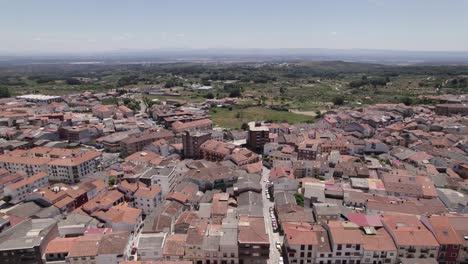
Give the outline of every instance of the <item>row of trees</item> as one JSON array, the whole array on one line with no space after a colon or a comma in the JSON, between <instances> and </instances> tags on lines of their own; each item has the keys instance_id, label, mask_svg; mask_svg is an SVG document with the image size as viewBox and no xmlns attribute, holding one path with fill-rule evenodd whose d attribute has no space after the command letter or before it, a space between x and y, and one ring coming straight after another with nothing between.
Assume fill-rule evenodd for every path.
<instances>
[{"instance_id":1,"label":"row of trees","mask_svg":"<svg viewBox=\"0 0 468 264\"><path fill-rule=\"evenodd\" d=\"M170 88L178 86L183 86L183 82L181 80L175 79L174 78L167 81L166 82L164 86L166 88Z\"/></svg>"},{"instance_id":2,"label":"row of trees","mask_svg":"<svg viewBox=\"0 0 468 264\"><path fill-rule=\"evenodd\" d=\"M117 83L118 86L120 87L125 86L138 84L138 79L139 79L138 75L131 75L129 76L124 76L119 79Z\"/></svg>"},{"instance_id":3,"label":"row of trees","mask_svg":"<svg viewBox=\"0 0 468 264\"><path fill-rule=\"evenodd\" d=\"M241 85L233 83L229 83L231 84L225 84L223 88L223 90L229 93L229 97L241 97L243 88L242 87Z\"/></svg>"},{"instance_id":4,"label":"row of trees","mask_svg":"<svg viewBox=\"0 0 468 264\"><path fill-rule=\"evenodd\" d=\"M371 85L375 88L378 86L384 86L390 81L389 77L381 78L375 78L369 79L365 76L364 76L360 79L362 80L352 81L349 83L349 87L354 88L359 88L363 86L370 85Z\"/></svg>"}]
</instances>

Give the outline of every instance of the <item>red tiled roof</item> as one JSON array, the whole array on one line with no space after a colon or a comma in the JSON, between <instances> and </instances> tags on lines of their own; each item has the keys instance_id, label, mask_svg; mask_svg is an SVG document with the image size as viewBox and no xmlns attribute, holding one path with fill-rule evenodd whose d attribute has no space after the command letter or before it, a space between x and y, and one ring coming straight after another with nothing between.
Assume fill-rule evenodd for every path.
<instances>
[{"instance_id":1,"label":"red tiled roof","mask_svg":"<svg viewBox=\"0 0 468 264\"><path fill-rule=\"evenodd\" d=\"M159 185L153 185L149 187L141 187L135 192L134 196L137 197L142 197L148 199L154 199L161 191L161 189Z\"/></svg>"},{"instance_id":2,"label":"red tiled roof","mask_svg":"<svg viewBox=\"0 0 468 264\"><path fill-rule=\"evenodd\" d=\"M50 241L46 248L45 253L45 254L66 253L70 252L70 251L74 245L74 244L77 239L76 237L67 238L57 237Z\"/></svg>"},{"instance_id":3,"label":"red tiled roof","mask_svg":"<svg viewBox=\"0 0 468 264\"><path fill-rule=\"evenodd\" d=\"M166 256L184 256L185 250L185 245L187 237L187 235L185 234L172 234L174 235L169 235L166 239L163 248L163 255Z\"/></svg>"},{"instance_id":4,"label":"red tiled roof","mask_svg":"<svg viewBox=\"0 0 468 264\"><path fill-rule=\"evenodd\" d=\"M356 224L361 227L381 227L383 226L379 216L377 215L369 215L358 213L348 213L347 217L349 221Z\"/></svg>"},{"instance_id":5,"label":"red tiled roof","mask_svg":"<svg viewBox=\"0 0 468 264\"><path fill-rule=\"evenodd\" d=\"M288 223L283 224L284 233L289 245L316 245L319 243L316 232L314 229L314 226L308 223ZM321 228L317 226L316 228Z\"/></svg>"},{"instance_id":6,"label":"red tiled roof","mask_svg":"<svg viewBox=\"0 0 468 264\"><path fill-rule=\"evenodd\" d=\"M46 178L48 177L46 173L38 173L28 178L24 179L20 181L7 186L6 188L10 189L11 190L15 190L27 185L31 184L44 178Z\"/></svg>"},{"instance_id":7,"label":"red tiled roof","mask_svg":"<svg viewBox=\"0 0 468 264\"><path fill-rule=\"evenodd\" d=\"M407 215L399 214L383 214L382 217L382 221L396 242L397 246L432 246L436 247L440 245L435 238L429 230L420 222L416 216Z\"/></svg>"},{"instance_id":8,"label":"red tiled roof","mask_svg":"<svg viewBox=\"0 0 468 264\"><path fill-rule=\"evenodd\" d=\"M240 216L238 225L239 229L238 238L239 243L256 244L269 244L269 238L267 233L265 229L265 223L263 217L256 217Z\"/></svg>"}]
</instances>

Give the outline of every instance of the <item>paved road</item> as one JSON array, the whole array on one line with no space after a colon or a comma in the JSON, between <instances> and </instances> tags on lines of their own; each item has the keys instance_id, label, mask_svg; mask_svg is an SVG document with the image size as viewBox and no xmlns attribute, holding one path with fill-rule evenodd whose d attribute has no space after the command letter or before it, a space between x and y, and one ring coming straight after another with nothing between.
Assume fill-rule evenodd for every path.
<instances>
[{"instance_id":1,"label":"paved road","mask_svg":"<svg viewBox=\"0 0 468 264\"><path fill-rule=\"evenodd\" d=\"M146 110L147 106L146 105L142 99L139 99L140 105L140 112L139 112L142 116L145 112L146 114Z\"/></svg>"},{"instance_id":2,"label":"paved road","mask_svg":"<svg viewBox=\"0 0 468 264\"><path fill-rule=\"evenodd\" d=\"M136 253L132 255L131 252L132 248L134 247L138 247L139 238L142 233L143 228L143 224L142 224L139 230L131 236L130 241L130 245L128 255L129 256L133 256L133 260L137 260L137 253L139 252L134 252Z\"/></svg>"},{"instance_id":3,"label":"paved road","mask_svg":"<svg viewBox=\"0 0 468 264\"><path fill-rule=\"evenodd\" d=\"M267 199L265 193L266 185L265 180L268 180L270 170L265 167L263 167L261 184L262 188L263 206L263 210L265 222L266 230L269 236L270 244L270 255L268 263L271 264L278 264L279 260L280 254L275 245L278 240L282 244L284 238L277 233L273 232L273 228L271 223L271 219L269 211L269 208L274 206L274 203Z\"/></svg>"}]
</instances>

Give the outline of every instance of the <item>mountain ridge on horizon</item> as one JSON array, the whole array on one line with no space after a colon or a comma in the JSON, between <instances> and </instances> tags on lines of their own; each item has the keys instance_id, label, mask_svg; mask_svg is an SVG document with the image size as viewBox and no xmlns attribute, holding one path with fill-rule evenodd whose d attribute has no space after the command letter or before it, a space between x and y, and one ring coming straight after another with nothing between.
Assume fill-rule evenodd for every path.
<instances>
[{"instance_id":1,"label":"mountain ridge on horizon","mask_svg":"<svg viewBox=\"0 0 468 264\"><path fill-rule=\"evenodd\" d=\"M338 60L354 62L389 64L418 64L422 63L447 64L468 64L468 51L421 51L399 50L365 49L339 49L317 48L213 48L197 49L172 47L174 48L144 49L131 49L88 52L15 52L11 53L0 51L0 62L14 64L18 62L22 64L35 63L43 63L81 61L98 61L104 63L126 62L131 63L145 62L184 61L233 61L237 60L254 62L269 61L323 61Z\"/></svg>"}]
</instances>

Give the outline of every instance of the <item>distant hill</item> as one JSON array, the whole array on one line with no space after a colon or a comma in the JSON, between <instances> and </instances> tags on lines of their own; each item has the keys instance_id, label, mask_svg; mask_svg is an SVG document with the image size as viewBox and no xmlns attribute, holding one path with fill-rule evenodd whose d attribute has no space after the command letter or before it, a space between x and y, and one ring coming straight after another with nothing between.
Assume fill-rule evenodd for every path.
<instances>
[{"instance_id":1,"label":"distant hill","mask_svg":"<svg viewBox=\"0 0 468 264\"><path fill-rule=\"evenodd\" d=\"M40 54L36 53L7 55L12 53L3 53L6 55L0 55L0 64L5 65L45 63L49 64L60 63L82 63L89 64L93 63L116 64L181 62L269 62L288 61L292 62L305 61L336 61L359 62L394 65L457 65L468 64L468 52L412 51L377 50L362 50L358 49L348 50L320 49L162 49L158 50L124 50L108 52L90 53L62 54Z\"/></svg>"}]
</instances>

